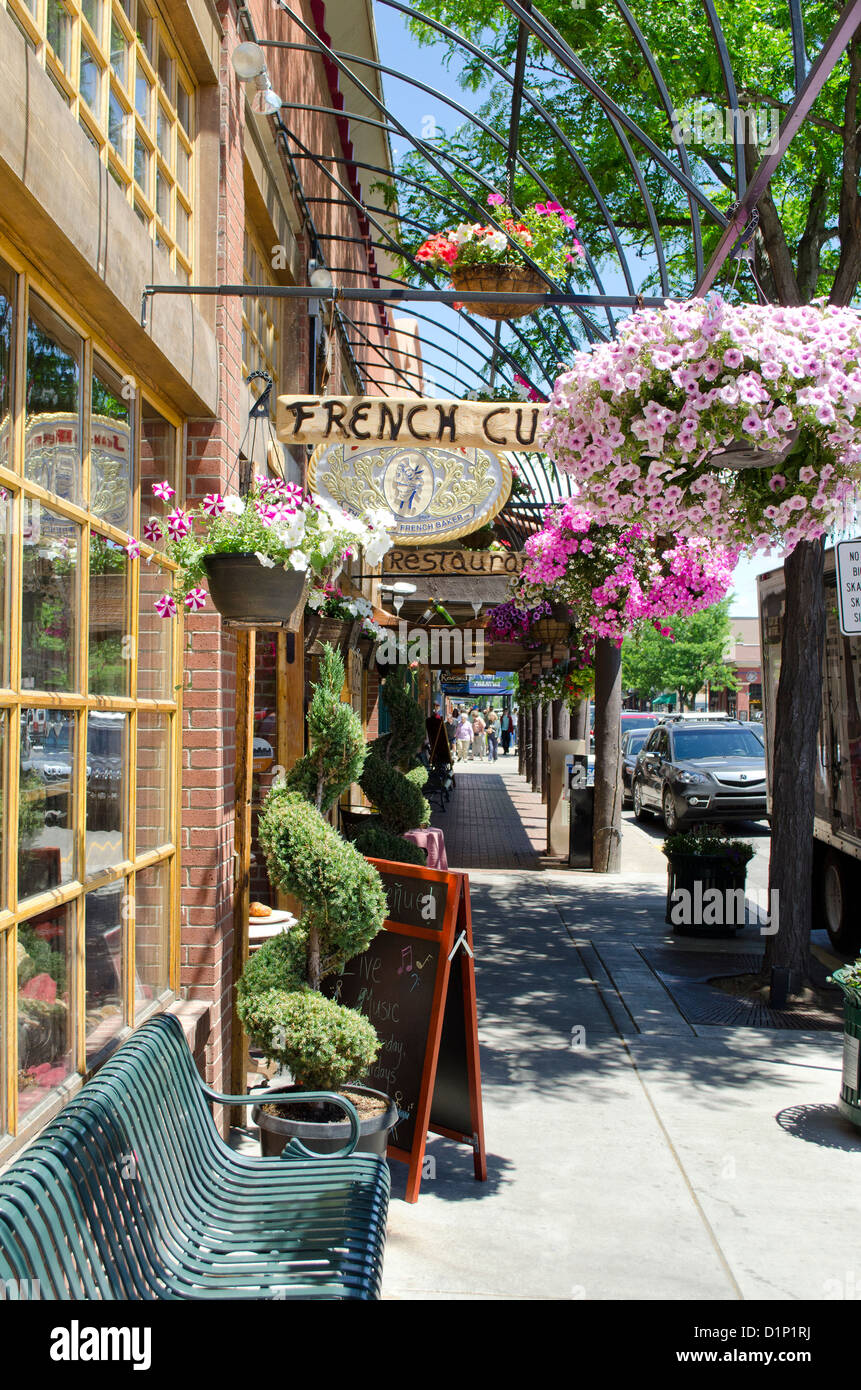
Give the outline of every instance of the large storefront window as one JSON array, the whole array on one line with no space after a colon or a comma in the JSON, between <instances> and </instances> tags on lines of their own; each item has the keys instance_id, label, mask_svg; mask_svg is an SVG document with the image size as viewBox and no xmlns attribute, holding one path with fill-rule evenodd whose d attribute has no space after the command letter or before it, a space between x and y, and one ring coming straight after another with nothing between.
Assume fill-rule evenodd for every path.
<instances>
[{"instance_id":1,"label":"large storefront window","mask_svg":"<svg viewBox=\"0 0 861 1390\"><path fill-rule=\"evenodd\" d=\"M190 281L193 261L192 233L194 200L193 151L195 132L195 86L153 0L0 0L17 24L113 178L156 243L166 252L178 277Z\"/></svg>"},{"instance_id":2,"label":"large storefront window","mask_svg":"<svg viewBox=\"0 0 861 1390\"><path fill-rule=\"evenodd\" d=\"M31 289L25 266L15 269L0 258L0 1153L13 1135L26 1137L41 1123L60 1085L98 1065L136 1021L171 997L177 961L178 830L179 644L175 625L159 618L152 605L172 580L164 559L144 545L140 562L131 562L125 548L147 508L153 478L178 479L179 423L148 399L125 364L113 360L64 306ZM118 68L132 57L117 37L111 56ZM93 6L94 21L111 7ZM23 331L16 337L15 303Z\"/></svg>"}]
</instances>

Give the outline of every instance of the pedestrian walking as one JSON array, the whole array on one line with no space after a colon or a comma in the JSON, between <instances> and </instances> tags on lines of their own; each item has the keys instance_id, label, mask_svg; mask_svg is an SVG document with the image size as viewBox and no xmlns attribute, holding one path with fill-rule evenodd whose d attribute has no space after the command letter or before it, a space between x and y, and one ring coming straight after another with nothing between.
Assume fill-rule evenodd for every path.
<instances>
[{"instance_id":1,"label":"pedestrian walking","mask_svg":"<svg viewBox=\"0 0 861 1390\"><path fill-rule=\"evenodd\" d=\"M499 725L495 711L492 708L488 711L486 725L486 731L488 750L488 760L497 761L498 747Z\"/></svg>"},{"instance_id":2,"label":"pedestrian walking","mask_svg":"<svg viewBox=\"0 0 861 1390\"><path fill-rule=\"evenodd\" d=\"M457 761L467 761L469 756L473 738L472 725L465 711L459 716L456 728Z\"/></svg>"},{"instance_id":3,"label":"pedestrian walking","mask_svg":"<svg viewBox=\"0 0 861 1390\"><path fill-rule=\"evenodd\" d=\"M472 722L473 742L473 759L480 760L486 756L486 740L485 731L486 727L485 722L477 708Z\"/></svg>"},{"instance_id":4,"label":"pedestrian walking","mask_svg":"<svg viewBox=\"0 0 861 1390\"><path fill-rule=\"evenodd\" d=\"M504 711L500 720L500 740L502 744L503 752L503 756L508 756L509 749L512 737L512 719L509 711Z\"/></svg>"}]
</instances>

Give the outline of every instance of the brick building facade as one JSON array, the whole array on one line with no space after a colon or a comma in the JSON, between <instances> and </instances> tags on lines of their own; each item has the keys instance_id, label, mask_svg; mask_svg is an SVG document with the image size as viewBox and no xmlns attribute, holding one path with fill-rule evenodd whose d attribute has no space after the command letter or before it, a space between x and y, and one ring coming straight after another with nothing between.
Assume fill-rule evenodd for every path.
<instances>
[{"instance_id":1,"label":"brick building facade","mask_svg":"<svg viewBox=\"0 0 861 1390\"><path fill-rule=\"evenodd\" d=\"M145 285L308 284L308 259L330 260L337 284L370 285L391 271L362 212L363 164L390 167L386 133L325 111L366 101L334 67L303 49L266 50L271 84L285 98L284 125L252 111L253 85L239 82L230 55L254 34L307 44L307 36L268 0L238 6L233 0L63 0L0 0L0 485L4 491L3 604L13 652L0 679L0 727L8 803L20 815L6 817L0 926L0 1164L36 1131L134 1024L155 1008L178 1008L214 1086L230 1090L235 967L235 827L237 710L248 690L236 680L241 642L210 608L177 624L153 619L153 601L171 577L149 546L138 563L122 560L123 544L152 510L151 482L166 477L191 504L208 492L234 489L252 396L244 378L254 369L270 371L277 391L405 391L401 368L417 373L415 325L364 305L351 349L336 319L305 300L157 294L142 326L141 297ZM255 657L254 718L271 729L275 761L288 761L302 749L301 715L284 711L284 638L261 633ZM302 0L303 22L338 46L374 59L377 46L369 8L359 0ZM122 755L102 830L94 812L94 743L105 711L122 731ZM113 511L105 511L96 482L101 457L94 428L106 412L123 447L125 463L112 462ZM118 607L94 637L95 555L116 552ZM67 673L50 679L32 655L66 642ZM356 691L371 737L376 732L377 690L370 674ZM68 426L46 442L47 404L59 391ZM279 450L275 458L291 478L304 480L304 454ZM57 759L44 731L63 727L61 781L46 785ZM115 660L107 693L96 680L102 636ZM37 1007L48 999L56 1020L47 1033ZM58 605L70 614L65 637L53 616ZM266 447L253 456L258 470L274 464Z\"/></svg>"}]
</instances>

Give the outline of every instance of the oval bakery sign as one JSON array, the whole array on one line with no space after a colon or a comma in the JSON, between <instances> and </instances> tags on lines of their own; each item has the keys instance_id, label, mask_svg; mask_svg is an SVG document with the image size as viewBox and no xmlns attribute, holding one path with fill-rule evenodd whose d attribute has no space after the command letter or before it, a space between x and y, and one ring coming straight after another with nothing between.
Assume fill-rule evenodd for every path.
<instances>
[{"instance_id":1,"label":"oval bakery sign","mask_svg":"<svg viewBox=\"0 0 861 1390\"><path fill-rule=\"evenodd\" d=\"M497 514L509 497L512 478L505 450L534 447L538 425L538 407L530 405L427 400L407 398L280 397L278 403L278 437L285 443L317 443L309 468L310 491L358 515L373 507L385 507L397 517L396 542L420 544L456 539L485 525Z\"/></svg>"}]
</instances>

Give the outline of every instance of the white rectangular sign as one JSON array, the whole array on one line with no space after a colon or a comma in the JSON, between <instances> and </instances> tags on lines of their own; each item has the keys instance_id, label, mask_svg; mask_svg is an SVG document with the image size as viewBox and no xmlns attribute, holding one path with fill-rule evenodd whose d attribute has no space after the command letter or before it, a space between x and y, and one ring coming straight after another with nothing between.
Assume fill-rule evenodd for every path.
<instances>
[{"instance_id":1,"label":"white rectangular sign","mask_svg":"<svg viewBox=\"0 0 861 1390\"><path fill-rule=\"evenodd\" d=\"M836 546L836 564L840 627L842 633L849 636L861 634L861 538L855 540L838 542Z\"/></svg>"},{"instance_id":2,"label":"white rectangular sign","mask_svg":"<svg viewBox=\"0 0 861 1390\"><path fill-rule=\"evenodd\" d=\"M843 1069L843 1083L846 1088L854 1091L858 1091L859 1049L859 1040L845 1033L844 1034Z\"/></svg>"}]
</instances>

